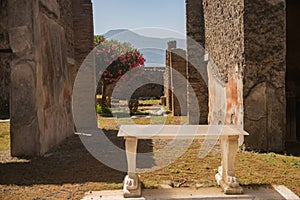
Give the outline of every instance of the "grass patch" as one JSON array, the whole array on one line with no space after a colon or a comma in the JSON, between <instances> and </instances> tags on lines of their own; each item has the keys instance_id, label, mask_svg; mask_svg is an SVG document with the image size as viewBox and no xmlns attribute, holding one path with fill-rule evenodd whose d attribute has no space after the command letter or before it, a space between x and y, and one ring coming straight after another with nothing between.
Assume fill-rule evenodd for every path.
<instances>
[{"instance_id":1,"label":"grass patch","mask_svg":"<svg viewBox=\"0 0 300 200\"><path fill-rule=\"evenodd\" d=\"M0 151L7 150L10 148L10 123L8 122L1 122L0 125Z\"/></svg>"},{"instance_id":2,"label":"grass patch","mask_svg":"<svg viewBox=\"0 0 300 200\"><path fill-rule=\"evenodd\" d=\"M148 104L152 105L156 105L160 104L161 101L158 99L149 99L145 100L139 100L139 105L150 105Z\"/></svg>"}]
</instances>

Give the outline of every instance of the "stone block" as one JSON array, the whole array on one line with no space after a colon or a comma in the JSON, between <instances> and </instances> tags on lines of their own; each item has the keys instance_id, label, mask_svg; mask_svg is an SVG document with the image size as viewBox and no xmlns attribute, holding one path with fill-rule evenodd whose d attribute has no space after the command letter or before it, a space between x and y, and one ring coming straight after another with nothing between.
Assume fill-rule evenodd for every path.
<instances>
[{"instance_id":1,"label":"stone block","mask_svg":"<svg viewBox=\"0 0 300 200\"><path fill-rule=\"evenodd\" d=\"M249 136L245 138L245 143L248 148L257 150L262 149L268 145L268 141L267 118L267 112L268 114L267 105L267 87L266 83L261 83L263 84L258 85L254 88L253 88L251 92L245 99L245 130L249 132L250 134Z\"/></svg>"},{"instance_id":2,"label":"stone block","mask_svg":"<svg viewBox=\"0 0 300 200\"><path fill-rule=\"evenodd\" d=\"M24 51L28 50L32 47L33 43L33 38L32 31L29 26L19 26L21 27L11 28L10 31L10 35L9 33L10 39L10 46L13 52L16 53L21 53Z\"/></svg>"},{"instance_id":3,"label":"stone block","mask_svg":"<svg viewBox=\"0 0 300 200\"><path fill-rule=\"evenodd\" d=\"M56 18L60 18L60 8L57 2L57 0L39 0L41 6L47 9L47 11L54 14Z\"/></svg>"}]
</instances>

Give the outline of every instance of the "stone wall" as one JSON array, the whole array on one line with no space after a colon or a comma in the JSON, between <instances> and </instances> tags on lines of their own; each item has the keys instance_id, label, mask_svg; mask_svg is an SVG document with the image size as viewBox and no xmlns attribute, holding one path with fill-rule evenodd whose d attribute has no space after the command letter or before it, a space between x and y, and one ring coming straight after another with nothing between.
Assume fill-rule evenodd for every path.
<instances>
[{"instance_id":1,"label":"stone wall","mask_svg":"<svg viewBox=\"0 0 300 200\"><path fill-rule=\"evenodd\" d=\"M168 48L166 51L166 69L164 75L164 96L166 99L166 105L169 111L172 111L172 116L178 116L187 115L187 73L186 69L187 63L187 54L185 50L177 48L176 41L168 41Z\"/></svg>"},{"instance_id":2,"label":"stone wall","mask_svg":"<svg viewBox=\"0 0 300 200\"><path fill-rule=\"evenodd\" d=\"M9 35L11 48L14 56L11 65L11 150L12 156L34 156L43 154L55 145L74 133L74 127L71 104L72 86L70 63L74 53L72 39L72 33L73 19L70 6L72 5L72 0L66 0L56 1L50 0L30 0L21 2L8 1L9 21Z\"/></svg>"},{"instance_id":3,"label":"stone wall","mask_svg":"<svg viewBox=\"0 0 300 200\"><path fill-rule=\"evenodd\" d=\"M131 91L131 98L134 99L144 99L153 98L160 99L161 96L163 96L164 90L164 80L163 78L165 70L165 67L145 67L143 76L139 77L136 78L134 82L126 82L126 89L125 87L126 93L130 91ZM113 98L119 99L123 99L126 95L120 91L121 92L116 91L118 92L113 93ZM141 86L137 88L136 89L137 86Z\"/></svg>"},{"instance_id":4,"label":"stone wall","mask_svg":"<svg viewBox=\"0 0 300 200\"><path fill-rule=\"evenodd\" d=\"M8 30L7 31L8 22L7 1L8 0L2 0L0 4L0 58L0 119L3 118L9 118L9 113L10 91L10 63L12 59L12 54L9 43Z\"/></svg>"},{"instance_id":5,"label":"stone wall","mask_svg":"<svg viewBox=\"0 0 300 200\"><path fill-rule=\"evenodd\" d=\"M209 79L209 124L233 124L243 126L243 115L242 76L244 61L243 52L244 54L244 46L243 39L244 35L243 30L243 1L239 0L216 0L212 1L206 1L203 3L205 24L205 49L208 54L209 61L208 65Z\"/></svg>"},{"instance_id":6,"label":"stone wall","mask_svg":"<svg viewBox=\"0 0 300 200\"><path fill-rule=\"evenodd\" d=\"M164 75L164 95L166 98L166 106L169 111L172 111L172 99L171 82L171 74L170 65L171 67L170 58L171 52L169 51L173 48L176 48L177 46L176 41L169 41L167 45L168 47L166 51L166 67Z\"/></svg>"},{"instance_id":7,"label":"stone wall","mask_svg":"<svg viewBox=\"0 0 300 200\"><path fill-rule=\"evenodd\" d=\"M158 80L158 84L153 83L147 84L137 89L132 96L132 98L142 98L146 99L149 98L153 98L160 99L164 94L163 76L165 71L165 68L163 67L145 67L145 74L147 74L146 77L155 77L157 78L154 78Z\"/></svg>"},{"instance_id":8,"label":"stone wall","mask_svg":"<svg viewBox=\"0 0 300 200\"><path fill-rule=\"evenodd\" d=\"M285 0L245 0L244 28L245 40L245 58L244 81L244 87L243 91L244 95L245 113L244 117L245 121L245 130L252 134L246 138L246 144L248 148L266 151L283 151L284 145L286 128L286 108L285 85L286 57L286 23Z\"/></svg>"},{"instance_id":9,"label":"stone wall","mask_svg":"<svg viewBox=\"0 0 300 200\"><path fill-rule=\"evenodd\" d=\"M74 27L73 16L74 18L75 12L73 15L73 6L75 6L75 5L74 1L64 0L57 0L58 5L59 3L60 11L60 19L58 23L64 28L66 34L65 34L67 49L67 61L68 69L70 69L72 74L71 76L72 78L72 82L74 82L75 72L77 72L77 70L78 66L76 66L75 57L75 46L74 35L77 30Z\"/></svg>"},{"instance_id":10,"label":"stone wall","mask_svg":"<svg viewBox=\"0 0 300 200\"><path fill-rule=\"evenodd\" d=\"M93 7L91 1L92 0L74 0L72 2L73 8L73 12L74 34L75 56L75 68L72 68L71 72L72 74L72 78L73 82L74 82L77 72L87 55L90 53L93 48L94 35L93 22Z\"/></svg>"},{"instance_id":11,"label":"stone wall","mask_svg":"<svg viewBox=\"0 0 300 200\"><path fill-rule=\"evenodd\" d=\"M215 124L235 124L245 128L251 134L245 139L246 148L265 151L280 151L284 150L285 133L286 124L285 81L285 57L286 53L285 28L285 2L272 0L258 1L247 0L243 1L239 0L216 0L212 1L203 1L205 32L205 49L209 55L208 71L209 73L209 122Z\"/></svg>"},{"instance_id":12,"label":"stone wall","mask_svg":"<svg viewBox=\"0 0 300 200\"><path fill-rule=\"evenodd\" d=\"M186 67L186 51L181 49L175 48L174 48L170 50L170 67L171 73L170 81L171 79L172 103L172 112L173 116L182 116L187 115L187 81L186 76L187 78Z\"/></svg>"},{"instance_id":13,"label":"stone wall","mask_svg":"<svg viewBox=\"0 0 300 200\"><path fill-rule=\"evenodd\" d=\"M188 96L187 94L188 102L188 118L190 124L207 124L208 112L208 94L207 79L208 81L206 66L207 63L204 62L204 58L205 36L204 17L203 12L202 0L186 0L186 8L187 18L186 22L187 34L187 61L188 59L187 67L187 78L190 85L188 88ZM195 111L195 106L200 108L200 119L199 116L199 112ZM192 98L192 93L196 93L196 99Z\"/></svg>"}]
</instances>

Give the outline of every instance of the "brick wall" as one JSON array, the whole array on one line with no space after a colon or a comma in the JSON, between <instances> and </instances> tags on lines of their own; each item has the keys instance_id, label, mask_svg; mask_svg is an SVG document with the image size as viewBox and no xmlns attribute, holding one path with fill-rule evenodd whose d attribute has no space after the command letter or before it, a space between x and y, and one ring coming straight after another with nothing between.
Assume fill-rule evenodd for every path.
<instances>
[{"instance_id":1,"label":"brick wall","mask_svg":"<svg viewBox=\"0 0 300 200\"><path fill-rule=\"evenodd\" d=\"M186 67L186 51L181 49L175 48L174 48L170 50L170 63L171 77L170 77L172 93L172 112L173 116L180 116L187 115L187 81L186 76L187 78Z\"/></svg>"},{"instance_id":2,"label":"brick wall","mask_svg":"<svg viewBox=\"0 0 300 200\"><path fill-rule=\"evenodd\" d=\"M187 71L188 75L187 78L190 84L187 97L188 99L188 116L190 124L207 124L208 112L208 96L207 79L207 75L206 64L203 59L204 54L205 40L204 14L203 11L202 0L197 1L193 0L186 0L186 7L187 19L186 23L187 33L187 58L188 62L187 67ZM194 108L199 106L200 112L200 117L198 111ZM196 94L196 98L193 98L191 94Z\"/></svg>"},{"instance_id":3,"label":"brick wall","mask_svg":"<svg viewBox=\"0 0 300 200\"><path fill-rule=\"evenodd\" d=\"M77 72L85 58L90 53L93 48L94 33L93 24L93 9L92 5L91 0L74 0L72 2L73 8L73 12L74 34L75 55L75 59L76 63L74 69L72 69L72 78L73 82L74 82Z\"/></svg>"}]
</instances>

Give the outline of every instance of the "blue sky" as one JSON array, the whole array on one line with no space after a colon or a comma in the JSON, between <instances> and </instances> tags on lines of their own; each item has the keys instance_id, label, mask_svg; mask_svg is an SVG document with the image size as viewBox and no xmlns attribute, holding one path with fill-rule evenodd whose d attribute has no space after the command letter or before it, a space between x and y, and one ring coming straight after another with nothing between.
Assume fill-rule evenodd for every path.
<instances>
[{"instance_id":1,"label":"blue sky","mask_svg":"<svg viewBox=\"0 0 300 200\"><path fill-rule=\"evenodd\" d=\"M117 29L138 29L146 27L154 27L172 30L176 31L182 34L185 34L185 0L93 0L94 14L94 21L95 35L103 34L110 30Z\"/></svg>"}]
</instances>

